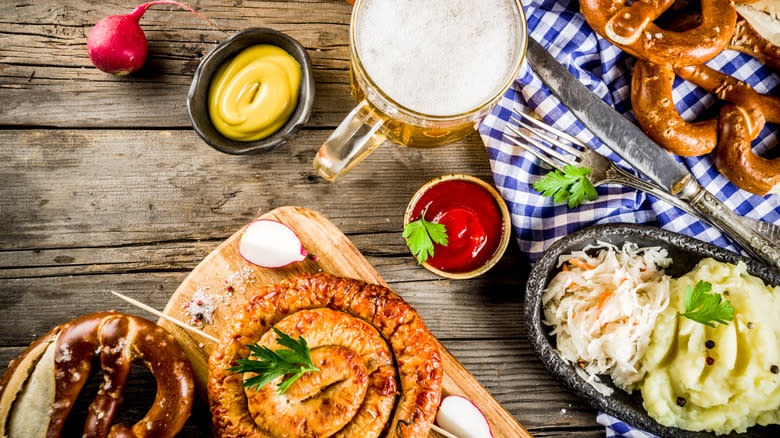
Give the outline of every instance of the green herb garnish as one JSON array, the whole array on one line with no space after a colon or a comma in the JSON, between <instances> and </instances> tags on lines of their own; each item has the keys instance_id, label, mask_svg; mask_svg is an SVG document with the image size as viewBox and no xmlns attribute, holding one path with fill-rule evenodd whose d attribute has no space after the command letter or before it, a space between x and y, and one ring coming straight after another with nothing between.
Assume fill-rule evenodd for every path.
<instances>
[{"instance_id":1,"label":"green herb garnish","mask_svg":"<svg viewBox=\"0 0 780 438\"><path fill-rule=\"evenodd\" d=\"M555 202L561 203L568 202L569 208L573 209L582 203L586 197L589 200L594 200L598 194L591 182L586 176L592 172L592 169L585 167L579 167L571 165L565 165L562 172L556 169L550 172L540 179L533 183L532 188L546 196L552 196Z\"/></svg>"},{"instance_id":2,"label":"green herb garnish","mask_svg":"<svg viewBox=\"0 0 780 438\"><path fill-rule=\"evenodd\" d=\"M448 246L448 240L446 228L443 224L429 222L424 219L427 209L423 211L419 220L407 224L404 228L402 237L406 238L407 245L418 261L418 264L422 264L430 257L434 256L434 242L443 246Z\"/></svg>"},{"instance_id":3,"label":"green herb garnish","mask_svg":"<svg viewBox=\"0 0 780 438\"><path fill-rule=\"evenodd\" d=\"M692 289L690 285L685 289L684 304L685 313L678 313L675 317L686 317L692 320L711 327L715 327L715 322L726 324L733 319L734 308L728 300L723 300L722 296L718 294L710 294L712 287L711 283L704 281L699 281Z\"/></svg>"},{"instance_id":4,"label":"green herb garnish","mask_svg":"<svg viewBox=\"0 0 780 438\"><path fill-rule=\"evenodd\" d=\"M304 338L299 336L297 340L274 327L271 328L277 335L276 343L288 349L281 349L274 351L267 347L256 345L247 345L251 352L249 357L237 360L238 365L227 369L232 372L241 373L252 372L258 375L246 380L242 386L258 390L273 380L281 376L292 375L278 385L278 392L282 394L299 378L306 372L320 372L319 368L314 365L312 361L309 348ZM253 355L257 359L252 359Z\"/></svg>"}]
</instances>

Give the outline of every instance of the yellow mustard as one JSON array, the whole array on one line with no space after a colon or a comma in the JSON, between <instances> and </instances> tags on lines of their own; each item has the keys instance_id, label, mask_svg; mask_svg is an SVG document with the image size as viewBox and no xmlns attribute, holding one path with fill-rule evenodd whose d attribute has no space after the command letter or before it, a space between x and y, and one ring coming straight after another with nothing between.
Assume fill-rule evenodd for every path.
<instances>
[{"instance_id":1,"label":"yellow mustard","mask_svg":"<svg viewBox=\"0 0 780 438\"><path fill-rule=\"evenodd\" d=\"M301 68L297 61L286 51L278 47L270 45L257 45L245 49L229 62L220 67L211 82L209 92L209 115L216 129L226 137L238 141L254 141L270 136L285 124L293 113L297 103L301 79Z\"/></svg>"}]
</instances>

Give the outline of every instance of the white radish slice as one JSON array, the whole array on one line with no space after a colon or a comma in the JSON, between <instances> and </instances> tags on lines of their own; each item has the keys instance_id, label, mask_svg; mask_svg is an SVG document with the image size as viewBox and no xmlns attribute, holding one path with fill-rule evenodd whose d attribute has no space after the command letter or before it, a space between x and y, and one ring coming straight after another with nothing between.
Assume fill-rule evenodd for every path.
<instances>
[{"instance_id":1,"label":"white radish slice","mask_svg":"<svg viewBox=\"0 0 780 438\"><path fill-rule=\"evenodd\" d=\"M460 396L453 395L443 398L436 417L436 423L443 429L460 438L493 438L490 426L486 418L480 409L473 403L469 400Z\"/></svg>"},{"instance_id":2,"label":"white radish slice","mask_svg":"<svg viewBox=\"0 0 780 438\"><path fill-rule=\"evenodd\" d=\"M287 226L277 221L265 219L258 219L248 225L241 237L238 247L240 255L250 263L267 268L277 268L286 266L290 264L304 260L308 254L297 235Z\"/></svg>"}]
</instances>

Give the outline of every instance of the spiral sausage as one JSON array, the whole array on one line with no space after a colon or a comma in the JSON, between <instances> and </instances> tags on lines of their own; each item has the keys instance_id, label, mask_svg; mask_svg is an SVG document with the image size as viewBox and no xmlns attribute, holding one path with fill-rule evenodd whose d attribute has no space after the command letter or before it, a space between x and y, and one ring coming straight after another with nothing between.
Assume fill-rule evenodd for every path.
<instances>
[{"instance_id":1,"label":"spiral sausage","mask_svg":"<svg viewBox=\"0 0 780 438\"><path fill-rule=\"evenodd\" d=\"M183 426L190 414L194 395L194 375L188 359L173 337L162 328L143 318L111 312L103 312L86 315L57 327L34 343L12 363L0 382L0 414L3 433L9 428L12 436L45 436L49 438L59 437L73 404L90 376L95 358L99 358L103 376L103 383L89 409L82 437L174 437ZM157 393L154 403L145 416L131 427L120 424L111 426L121 402L131 365L135 361L142 362L154 375L157 381Z\"/></svg>"},{"instance_id":2,"label":"spiral sausage","mask_svg":"<svg viewBox=\"0 0 780 438\"><path fill-rule=\"evenodd\" d=\"M215 431L223 437L376 437L385 432L388 437L426 437L441 398L442 367L438 344L413 309L389 289L355 280L336 277L326 274L304 274L262 289L252 298L227 331L210 357L208 391ZM307 373L292 385L285 394L278 394L275 381L256 391L242 388L245 377L227 370L239 359L249 355L247 344L259 343L273 349L275 340L272 325L293 337L303 336L311 348L312 358L321 373Z\"/></svg>"}]
</instances>

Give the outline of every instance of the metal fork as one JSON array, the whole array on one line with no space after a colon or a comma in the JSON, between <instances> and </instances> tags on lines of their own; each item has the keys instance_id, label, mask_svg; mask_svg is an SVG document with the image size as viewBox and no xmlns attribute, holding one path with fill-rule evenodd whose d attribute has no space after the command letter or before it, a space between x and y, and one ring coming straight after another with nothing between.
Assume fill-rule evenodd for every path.
<instances>
[{"instance_id":1,"label":"metal fork","mask_svg":"<svg viewBox=\"0 0 780 438\"><path fill-rule=\"evenodd\" d=\"M518 125L507 124L507 128L515 137L504 134L504 138L532 154L553 168L563 171L561 163L590 168L592 171L587 177L595 187L609 183L621 184L648 193L677 207L699 219L711 224L711 222L688 203L666 191L656 184L642 179L617 166L614 162L590 148L578 139L547 124L527 114L515 106L514 114L509 118ZM780 227L770 223L749 218L741 217L741 219L755 230L780 245Z\"/></svg>"}]
</instances>

